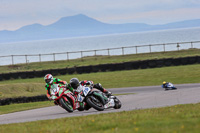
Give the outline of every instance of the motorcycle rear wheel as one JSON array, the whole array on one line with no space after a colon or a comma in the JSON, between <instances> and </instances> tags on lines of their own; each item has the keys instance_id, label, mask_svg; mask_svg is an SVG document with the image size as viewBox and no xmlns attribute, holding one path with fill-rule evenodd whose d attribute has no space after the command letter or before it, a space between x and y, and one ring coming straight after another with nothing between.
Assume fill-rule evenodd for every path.
<instances>
[{"instance_id":1,"label":"motorcycle rear wheel","mask_svg":"<svg viewBox=\"0 0 200 133\"><path fill-rule=\"evenodd\" d=\"M97 99L99 101L97 102L92 99L92 97L88 97L86 100L89 105L95 109L99 111L103 111L104 110L104 106L101 102L101 101ZM95 99L96 99L96 98L95 97Z\"/></svg>"},{"instance_id":2,"label":"motorcycle rear wheel","mask_svg":"<svg viewBox=\"0 0 200 133\"><path fill-rule=\"evenodd\" d=\"M121 107L121 101L117 98L114 99L115 104L114 108L116 109L120 109Z\"/></svg>"},{"instance_id":3,"label":"motorcycle rear wheel","mask_svg":"<svg viewBox=\"0 0 200 133\"><path fill-rule=\"evenodd\" d=\"M69 101L66 101L62 98L60 98L59 101L64 109L69 112L73 112L73 107Z\"/></svg>"}]
</instances>

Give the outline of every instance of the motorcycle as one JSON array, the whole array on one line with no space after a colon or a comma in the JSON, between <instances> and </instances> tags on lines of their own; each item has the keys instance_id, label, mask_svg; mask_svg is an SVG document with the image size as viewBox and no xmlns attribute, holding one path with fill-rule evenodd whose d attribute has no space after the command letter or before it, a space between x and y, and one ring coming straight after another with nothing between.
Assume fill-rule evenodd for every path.
<instances>
[{"instance_id":1,"label":"motorcycle","mask_svg":"<svg viewBox=\"0 0 200 133\"><path fill-rule=\"evenodd\" d=\"M78 94L77 98L79 102L84 102L85 104L85 110L87 110L91 107L92 107L97 110L99 111L103 111L105 109L109 108L113 108L117 109L121 108L121 103L119 99L115 96L111 95L112 96L106 96L105 93L99 91L91 87L83 86L80 85L77 90L79 90L80 93Z\"/></svg>"},{"instance_id":2,"label":"motorcycle","mask_svg":"<svg viewBox=\"0 0 200 133\"><path fill-rule=\"evenodd\" d=\"M81 104L81 103L76 100L76 98L72 92L64 87L64 86L59 87L59 85L58 84L54 84L51 89L51 94L53 95L52 99L56 101L58 104L60 106L66 110L66 111L71 112L72 112L77 109L77 110L82 111L84 110L84 108Z\"/></svg>"},{"instance_id":3,"label":"motorcycle","mask_svg":"<svg viewBox=\"0 0 200 133\"><path fill-rule=\"evenodd\" d=\"M169 84L168 82L165 88L163 85L161 86L166 89L164 90L176 90L177 89L173 84L169 82Z\"/></svg>"}]
</instances>

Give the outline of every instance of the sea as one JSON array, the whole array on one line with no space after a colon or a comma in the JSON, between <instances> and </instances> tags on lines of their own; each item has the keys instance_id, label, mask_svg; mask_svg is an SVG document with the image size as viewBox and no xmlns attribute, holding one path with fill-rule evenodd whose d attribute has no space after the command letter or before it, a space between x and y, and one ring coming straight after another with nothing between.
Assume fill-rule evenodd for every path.
<instances>
[{"instance_id":1,"label":"sea","mask_svg":"<svg viewBox=\"0 0 200 133\"><path fill-rule=\"evenodd\" d=\"M193 48L200 48L200 31L200 27L195 28L175 29L167 30L151 31L143 32L139 32L118 34L114 34L93 36L82 37L66 38L47 40L31 41L22 42L4 43L0 43L0 66L5 65L10 65L23 63L38 62L43 61L66 60L79 58L87 56L102 55L113 55L132 54L153 52L168 51ZM188 43L180 43L182 42L190 42ZM195 43L189 43L191 42L197 42Z\"/></svg>"}]
</instances>

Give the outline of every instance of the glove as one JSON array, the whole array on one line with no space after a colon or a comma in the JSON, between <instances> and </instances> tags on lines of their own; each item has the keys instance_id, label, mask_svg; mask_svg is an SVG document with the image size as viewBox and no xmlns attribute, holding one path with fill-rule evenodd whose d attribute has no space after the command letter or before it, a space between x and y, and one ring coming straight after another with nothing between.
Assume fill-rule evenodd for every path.
<instances>
[{"instance_id":1,"label":"glove","mask_svg":"<svg viewBox=\"0 0 200 133\"><path fill-rule=\"evenodd\" d=\"M68 88L69 84L66 83L64 86L66 87L64 88Z\"/></svg>"},{"instance_id":2,"label":"glove","mask_svg":"<svg viewBox=\"0 0 200 133\"><path fill-rule=\"evenodd\" d=\"M93 81L88 81L84 84L87 85L93 86Z\"/></svg>"},{"instance_id":3,"label":"glove","mask_svg":"<svg viewBox=\"0 0 200 133\"><path fill-rule=\"evenodd\" d=\"M78 95L79 94L75 89L73 92L74 95Z\"/></svg>"}]
</instances>

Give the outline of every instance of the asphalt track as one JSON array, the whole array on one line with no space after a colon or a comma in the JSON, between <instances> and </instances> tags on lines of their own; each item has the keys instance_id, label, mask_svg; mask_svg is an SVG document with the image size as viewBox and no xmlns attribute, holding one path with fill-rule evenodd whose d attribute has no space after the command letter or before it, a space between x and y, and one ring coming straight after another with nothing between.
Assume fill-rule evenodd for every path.
<instances>
[{"instance_id":1,"label":"asphalt track","mask_svg":"<svg viewBox=\"0 0 200 133\"><path fill-rule=\"evenodd\" d=\"M165 91L160 87L162 86L151 86L139 87L117 88L109 89L113 94L134 93L136 94L122 95L118 96L122 103L122 108L120 109L114 109L110 108L103 111L97 111L93 109L91 109L87 111L74 111L73 113L69 113L65 111L65 110L58 106L47 107L25 111L17 112L8 114L0 115L0 124L18 123L25 122L41 120L45 120L52 119L68 117L82 116L94 114L105 113L117 112L122 111L126 111L138 109L152 108L168 106L180 104L196 103L200 103L200 84L184 84L180 85L174 85L179 89L175 90Z\"/></svg>"}]
</instances>

